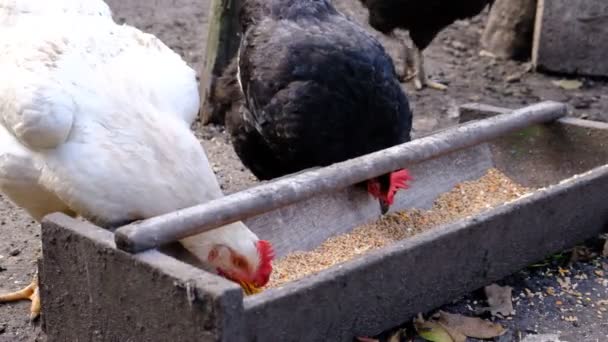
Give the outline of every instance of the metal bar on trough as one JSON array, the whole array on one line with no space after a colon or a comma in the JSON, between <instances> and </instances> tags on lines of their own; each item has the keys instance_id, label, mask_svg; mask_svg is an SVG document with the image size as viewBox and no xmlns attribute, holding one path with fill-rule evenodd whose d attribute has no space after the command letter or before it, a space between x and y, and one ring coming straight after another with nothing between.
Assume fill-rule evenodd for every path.
<instances>
[{"instance_id":1,"label":"metal bar on trough","mask_svg":"<svg viewBox=\"0 0 608 342\"><path fill-rule=\"evenodd\" d=\"M408 166L487 141L516 130L522 129L528 126L553 121L566 115L566 106L560 103L547 101L522 108L509 113L453 127L432 135L326 167L308 171L261 185L205 203L123 226L115 232L115 240L118 248L134 253L153 248L254 216L305 200L319 194L335 191Z\"/></svg>"}]
</instances>

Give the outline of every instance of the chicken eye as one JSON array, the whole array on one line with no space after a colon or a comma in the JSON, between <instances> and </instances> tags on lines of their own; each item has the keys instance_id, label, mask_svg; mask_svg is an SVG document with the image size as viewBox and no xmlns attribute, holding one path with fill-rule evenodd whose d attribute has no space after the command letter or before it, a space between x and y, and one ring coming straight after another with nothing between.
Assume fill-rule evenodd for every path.
<instances>
[{"instance_id":1,"label":"chicken eye","mask_svg":"<svg viewBox=\"0 0 608 342\"><path fill-rule=\"evenodd\" d=\"M233 265L238 268L246 268L246 263L244 259L236 257L235 256L232 260Z\"/></svg>"}]
</instances>

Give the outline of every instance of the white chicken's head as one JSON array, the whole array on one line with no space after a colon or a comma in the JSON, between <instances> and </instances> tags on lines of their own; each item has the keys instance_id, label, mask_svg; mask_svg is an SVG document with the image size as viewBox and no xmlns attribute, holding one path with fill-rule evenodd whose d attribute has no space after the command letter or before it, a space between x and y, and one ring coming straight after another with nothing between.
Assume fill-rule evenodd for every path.
<instances>
[{"instance_id":1,"label":"white chicken's head","mask_svg":"<svg viewBox=\"0 0 608 342\"><path fill-rule=\"evenodd\" d=\"M253 294L261 291L262 287L269 281L272 270L272 261L274 257L272 246L268 241L260 239L241 222L236 222L220 228L195 236L193 241L184 241L185 246L224 277L240 284L246 294Z\"/></svg>"}]
</instances>

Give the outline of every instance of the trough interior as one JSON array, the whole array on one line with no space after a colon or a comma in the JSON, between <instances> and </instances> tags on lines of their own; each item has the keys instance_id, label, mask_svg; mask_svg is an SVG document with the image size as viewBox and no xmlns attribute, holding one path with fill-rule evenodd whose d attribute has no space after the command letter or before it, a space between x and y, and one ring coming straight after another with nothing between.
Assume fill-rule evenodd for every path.
<instances>
[{"instance_id":1,"label":"trough interior","mask_svg":"<svg viewBox=\"0 0 608 342\"><path fill-rule=\"evenodd\" d=\"M551 124L543 125L536 125L498 139L490 143L494 166L520 184L532 188L546 187L578 174L586 172L594 168L608 163L608 124L572 118L565 118Z\"/></svg>"}]
</instances>

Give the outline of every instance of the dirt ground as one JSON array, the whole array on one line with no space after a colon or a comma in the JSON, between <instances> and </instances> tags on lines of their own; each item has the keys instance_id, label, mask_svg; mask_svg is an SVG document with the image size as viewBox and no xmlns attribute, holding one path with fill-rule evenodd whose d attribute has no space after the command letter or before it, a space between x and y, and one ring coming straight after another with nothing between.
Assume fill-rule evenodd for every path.
<instances>
[{"instance_id":1,"label":"dirt ground","mask_svg":"<svg viewBox=\"0 0 608 342\"><path fill-rule=\"evenodd\" d=\"M469 102L479 102L508 107L516 107L544 100L554 100L569 103L573 116L608 121L608 82L583 79L583 88L576 90L564 90L551 83L559 77L528 73L507 81L525 70L526 64L510 61L501 61L479 56L478 43L486 13L472 20L456 23L440 34L425 52L429 73L432 78L450 86L446 93L433 90L414 91L409 83L405 86L414 114L414 136L454 124L458 120L457 106ZM547 287L559 288L555 275L558 267L554 264L522 271L502 281L514 288L513 293L516 299L516 317L502 322L511 328L499 341L519 341L521 336L539 334L556 334L564 341L608 341L608 321L604 318L607 307L594 304L599 300L608 298L607 281L603 274L608 272L608 259L596 257L586 261L575 263L570 272L582 297L564 293L563 297L547 294ZM154 34L179 53L198 71L201 64L206 28L207 1L181 0L109 0L116 20L134 25L143 30ZM39 226L22 211L0 197L0 290L17 289L29 283L35 268L33 263L40 254ZM255 183L255 179L241 164L230 146L228 136L221 127L203 127L195 125L196 132L205 148L226 193L240 190ZM45 340L37 325L31 325L28 320L30 302L0 305L0 342ZM469 309L482 305L483 295L472 293L446 307L451 310L471 314ZM346 14L365 24L366 14L356 0L335 0L336 6ZM394 40L377 35L393 57L398 68L402 65L400 45Z\"/></svg>"}]
</instances>

